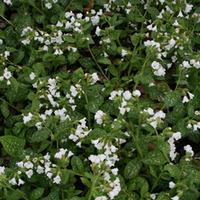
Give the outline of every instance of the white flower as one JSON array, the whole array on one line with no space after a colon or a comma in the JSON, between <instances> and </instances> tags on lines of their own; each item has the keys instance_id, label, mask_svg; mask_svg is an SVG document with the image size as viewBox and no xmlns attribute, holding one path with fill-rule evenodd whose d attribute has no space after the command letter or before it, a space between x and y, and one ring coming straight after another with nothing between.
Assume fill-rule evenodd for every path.
<instances>
[{"instance_id":1,"label":"white flower","mask_svg":"<svg viewBox=\"0 0 200 200\"><path fill-rule=\"evenodd\" d=\"M133 96L138 97L142 96L141 95L141 92L138 90L136 90L132 92Z\"/></svg>"},{"instance_id":2,"label":"white flower","mask_svg":"<svg viewBox=\"0 0 200 200\"><path fill-rule=\"evenodd\" d=\"M92 74L91 73L92 80L92 84L94 84L98 81L100 80L97 73L96 72Z\"/></svg>"},{"instance_id":3,"label":"white flower","mask_svg":"<svg viewBox=\"0 0 200 200\"><path fill-rule=\"evenodd\" d=\"M181 139L182 135L181 137L181 132L176 132L171 136L176 140L177 140Z\"/></svg>"},{"instance_id":4,"label":"white flower","mask_svg":"<svg viewBox=\"0 0 200 200\"><path fill-rule=\"evenodd\" d=\"M13 178L9 180L9 183L12 185L17 185L16 178L14 176Z\"/></svg>"},{"instance_id":5,"label":"white flower","mask_svg":"<svg viewBox=\"0 0 200 200\"><path fill-rule=\"evenodd\" d=\"M157 199L156 198L156 194L152 193L154 194L150 194L150 198L153 200Z\"/></svg>"},{"instance_id":6,"label":"white flower","mask_svg":"<svg viewBox=\"0 0 200 200\"><path fill-rule=\"evenodd\" d=\"M33 80L34 80L36 76L34 72L31 72L31 74L29 76L30 79Z\"/></svg>"},{"instance_id":7,"label":"white flower","mask_svg":"<svg viewBox=\"0 0 200 200\"><path fill-rule=\"evenodd\" d=\"M186 103L190 101L189 100L187 96L184 96L182 102L182 103Z\"/></svg>"},{"instance_id":8,"label":"white flower","mask_svg":"<svg viewBox=\"0 0 200 200\"><path fill-rule=\"evenodd\" d=\"M4 3L8 5L12 5L12 1L10 0L3 0Z\"/></svg>"},{"instance_id":9,"label":"white flower","mask_svg":"<svg viewBox=\"0 0 200 200\"><path fill-rule=\"evenodd\" d=\"M184 12L187 14L192 10L193 6L192 4L186 4L186 6Z\"/></svg>"},{"instance_id":10,"label":"white flower","mask_svg":"<svg viewBox=\"0 0 200 200\"><path fill-rule=\"evenodd\" d=\"M129 53L124 49L122 49L121 52L121 56L124 57Z\"/></svg>"},{"instance_id":11,"label":"white flower","mask_svg":"<svg viewBox=\"0 0 200 200\"><path fill-rule=\"evenodd\" d=\"M4 174L5 172L5 167L4 166L0 166L0 175Z\"/></svg>"},{"instance_id":12,"label":"white flower","mask_svg":"<svg viewBox=\"0 0 200 200\"><path fill-rule=\"evenodd\" d=\"M67 151L67 149L60 148L62 149L58 150L60 151L58 152L54 155L55 158L60 159L64 156Z\"/></svg>"},{"instance_id":13,"label":"white flower","mask_svg":"<svg viewBox=\"0 0 200 200\"><path fill-rule=\"evenodd\" d=\"M33 167L33 163L30 161L28 161L24 163L24 167L28 169L32 169Z\"/></svg>"},{"instance_id":14,"label":"white flower","mask_svg":"<svg viewBox=\"0 0 200 200\"><path fill-rule=\"evenodd\" d=\"M179 197L177 195L173 197L172 196L171 200L179 200Z\"/></svg>"},{"instance_id":15,"label":"white flower","mask_svg":"<svg viewBox=\"0 0 200 200\"><path fill-rule=\"evenodd\" d=\"M24 184L25 182L21 179L19 179L18 182L17 186L18 185L19 186Z\"/></svg>"},{"instance_id":16,"label":"white flower","mask_svg":"<svg viewBox=\"0 0 200 200\"><path fill-rule=\"evenodd\" d=\"M103 111L99 110L98 110L95 115L94 117L96 121L97 124L101 125L103 122L103 118L105 115L105 113Z\"/></svg>"},{"instance_id":17,"label":"white flower","mask_svg":"<svg viewBox=\"0 0 200 200\"><path fill-rule=\"evenodd\" d=\"M63 23L59 21L58 21L56 25L58 27L63 27Z\"/></svg>"},{"instance_id":18,"label":"white flower","mask_svg":"<svg viewBox=\"0 0 200 200\"><path fill-rule=\"evenodd\" d=\"M186 152L187 153L191 154L192 157L194 154L194 153L191 146L190 145L186 145L185 147L184 145L184 149Z\"/></svg>"},{"instance_id":19,"label":"white flower","mask_svg":"<svg viewBox=\"0 0 200 200\"><path fill-rule=\"evenodd\" d=\"M157 121L154 121L150 122L150 124L155 130L157 127Z\"/></svg>"},{"instance_id":20,"label":"white flower","mask_svg":"<svg viewBox=\"0 0 200 200\"><path fill-rule=\"evenodd\" d=\"M94 26L98 24L100 19L98 15L94 16L92 16L91 19L91 21L93 25Z\"/></svg>"},{"instance_id":21,"label":"white flower","mask_svg":"<svg viewBox=\"0 0 200 200\"><path fill-rule=\"evenodd\" d=\"M131 92L127 90L127 92L126 90L123 94L123 98L128 101L129 100L130 100L132 96Z\"/></svg>"},{"instance_id":22,"label":"white flower","mask_svg":"<svg viewBox=\"0 0 200 200\"><path fill-rule=\"evenodd\" d=\"M12 73L10 71L9 72L7 68L4 69L4 75L3 73L4 78L8 80L9 79L12 77Z\"/></svg>"},{"instance_id":23,"label":"white flower","mask_svg":"<svg viewBox=\"0 0 200 200\"><path fill-rule=\"evenodd\" d=\"M54 53L56 55L62 55L63 53L64 52L60 49L56 49Z\"/></svg>"},{"instance_id":24,"label":"white flower","mask_svg":"<svg viewBox=\"0 0 200 200\"><path fill-rule=\"evenodd\" d=\"M154 116L155 119L160 118L160 119L164 119L166 115L162 110L157 112L156 112Z\"/></svg>"},{"instance_id":25,"label":"white flower","mask_svg":"<svg viewBox=\"0 0 200 200\"><path fill-rule=\"evenodd\" d=\"M76 97L78 93L77 89L75 89L77 88L72 85L70 88L71 95L74 97Z\"/></svg>"},{"instance_id":26,"label":"white flower","mask_svg":"<svg viewBox=\"0 0 200 200\"><path fill-rule=\"evenodd\" d=\"M154 74L157 76L165 76L166 72L165 68L161 67L157 70L153 72L155 73Z\"/></svg>"},{"instance_id":27,"label":"white flower","mask_svg":"<svg viewBox=\"0 0 200 200\"><path fill-rule=\"evenodd\" d=\"M169 188L172 189L177 185L172 181L170 181L169 184Z\"/></svg>"},{"instance_id":28,"label":"white flower","mask_svg":"<svg viewBox=\"0 0 200 200\"><path fill-rule=\"evenodd\" d=\"M90 155L88 159L93 163L98 164L106 159L106 156L104 154L101 154L97 155Z\"/></svg>"},{"instance_id":29,"label":"white flower","mask_svg":"<svg viewBox=\"0 0 200 200\"><path fill-rule=\"evenodd\" d=\"M44 173L44 168L42 166L38 165L37 168L36 172L39 174L40 174Z\"/></svg>"},{"instance_id":30,"label":"white flower","mask_svg":"<svg viewBox=\"0 0 200 200\"><path fill-rule=\"evenodd\" d=\"M83 14L81 13L79 13L75 16L79 19L81 19L83 16Z\"/></svg>"},{"instance_id":31,"label":"white flower","mask_svg":"<svg viewBox=\"0 0 200 200\"><path fill-rule=\"evenodd\" d=\"M183 61L182 66L183 64L183 67L187 69L190 68L191 68L191 66L189 62L187 61Z\"/></svg>"},{"instance_id":32,"label":"white flower","mask_svg":"<svg viewBox=\"0 0 200 200\"><path fill-rule=\"evenodd\" d=\"M24 164L22 160L21 162L17 162L16 164L18 167L23 168L24 166Z\"/></svg>"},{"instance_id":33,"label":"white flower","mask_svg":"<svg viewBox=\"0 0 200 200\"><path fill-rule=\"evenodd\" d=\"M151 65L151 67L155 70L154 73L156 76L163 76L166 74L165 70L166 72L165 68L163 68L161 64L159 62L155 61L153 61Z\"/></svg>"},{"instance_id":34,"label":"white flower","mask_svg":"<svg viewBox=\"0 0 200 200\"><path fill-rule=\"evenodd\" d=\"M144 109L144 112L148 113L150 115L154 115L154 110L151 108L146 108L148 109Z\"/></svg>"},{"instance_id":35,"label":"white flower","mask_svg":"<svg viewBox=\"0 0 200 200\"><path fill-rule=\"evenodd\" d=\"M27 116L23 116L23 120L24 124L28 123L30 120L31 122L31 120L33 116L31 113L27 113L29 114Z\"/></svg>"},{"instance_id":36,"label":"white flower","mask_svg":"<svg viewBox=\"0 0 200 200\"><path fill-rule=\"evenodd\" d=\"M21 41L24 45L30 44L31 40L30 42L30 38L29 40L28 38Z\"/></svg>"},{"instance_id":37,"label":"white flower","mask_svg":"<svg viewBox=\"0 0 200 200\"><path fill-rule=\"evenodd\" d=\"M58 174L55 178L54 176L53 183L60 184L61 180L60 176Z\"/></svg>"},{"instance_id":38,"label":"white flower","mask_svg":"<svg viewBox=\"0 0 200 200\"><path fill-rule=\"evenodd\" d=\"M101 28L100 30L99 26L97 26L95 32L96 35L99 36L100 36Z\"/></svg>"},{"instance_id":39,"label":"white flower","mask_svg":"<svg viewBox=\"0 0 200 200\"><path fill-rule=\"evenodd\" d=\"M107 197L105 196L98 196L100 197L96 197L95 200L107 200Z\"/></svg>"},{"instance_id":40,"label":"white flower","mask_svg":"<svg viewBox=\"0 0 200 200\"><path fill-rule=\"evenodd\" d=\"M191 101L194 97L194 94L193 94L189 92L187 92L189 96L189 97Z\"/></svg>"},{"instance_id":41,"label":"white flower","mask_svg":"<svg viewBox=\"0 0 200 200\"><path fill-rule=\"evenodd\" d=\"M48 173L46 174L49 179L54 175L50 172L46 172Z\"/></svg>"},{"instance_id":42,"label":"white flower","mask_svg":"<svg viewBox=\"0 0 200 200\"><path fill-rule=\"evenodd\" d=\"M46 8L51 9L52 8L52 4L50 3L46 3L45 6Z\"/></svg>"},{"instance_id":43,"label":"white flower","mask_svg":"<svg viewBox=\"0 0 200 200\"><path fill-rule=\"evenodd\" d=\"M25 172L28 178L31 178L33 174L33 170L31 169Z\"/></svg>"},{"instance_id":44,"label":"white flower","mask_svg":"<svg viewBox=\"0 0 200 200\"><path fill-rule=\"evenodd\" d=\"M176 16L179 17L183 17L183 15L181 11L178 12L180 13Z\"/></svg>"}]
</instances>

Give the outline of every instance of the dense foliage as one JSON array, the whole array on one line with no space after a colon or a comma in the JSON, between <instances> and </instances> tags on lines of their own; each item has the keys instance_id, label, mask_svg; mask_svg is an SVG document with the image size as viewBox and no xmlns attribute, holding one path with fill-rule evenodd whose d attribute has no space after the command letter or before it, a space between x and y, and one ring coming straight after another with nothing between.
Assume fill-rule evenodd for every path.
<instances>
[{"instance_id":1,"label":"dense foliage","mask_svg":"<svg viewBox=\"0 0 200 200\"><path fill-rule=\"evenodd\" d=\"M152 199L161 200L200 200L200 164L199 159L200 149L199 145L200 141L200 56L199 52L200 40L200 0L58 0L1 0L0 5L0 153L0 199L5 200L110 200L148 200Z\"/></svg>"}]
</instances>

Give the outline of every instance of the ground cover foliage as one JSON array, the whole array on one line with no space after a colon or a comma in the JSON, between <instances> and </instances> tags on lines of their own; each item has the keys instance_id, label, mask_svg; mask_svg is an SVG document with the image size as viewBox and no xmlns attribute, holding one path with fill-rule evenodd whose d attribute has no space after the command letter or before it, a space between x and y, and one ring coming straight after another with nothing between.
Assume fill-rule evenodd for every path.
<instances>
[{"instance_id":1,"label":"ground cover foliage","mask_svg":"<svg viewBox=\"0 0 200 200\"><path fill-rule=\"evenodd\" d=\"M1 0L0 5L0 152L0 199L11 200L94 200L143 200L155 199L160 200L196 200L200 198L200 166L199 157L200 149L199 145L200 113L200 80L199 76L200 60L199 48L200 42L199 32L200 28L200 0L82 0Z\"/></svg>"}]
</instances>

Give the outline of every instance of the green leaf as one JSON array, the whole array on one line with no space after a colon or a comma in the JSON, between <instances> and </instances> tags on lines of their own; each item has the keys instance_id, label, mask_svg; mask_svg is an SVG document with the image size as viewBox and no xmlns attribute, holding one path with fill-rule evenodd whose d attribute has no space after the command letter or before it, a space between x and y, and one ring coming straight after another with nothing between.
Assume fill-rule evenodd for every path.
<instances>
[{"instance_id":1,"label":"green leaf","mask_svg":"<svg viewBox=\"0 0 200 200\"><path fill-rule=\"evenodd\" d=\"M0 141L2 144L4 149L9 155L14 156L18 156L23 153L22 152L24 148L25 144L25 140L14 136L8 135L4 136L2 136L0 137Z\"/></svg>"},{"instance_id":2,"label":"green leaf","mask_svg":"<svg viewBox=\"0 0 200 200\"><path fill-rule=\"evenodd\" d=\"M101 87L97 86L99 85L95 85L91 87L86 91L86 93L88 101L86 105L85 104L85 108L89 110L89 111L94 113L98 111L100 106L102 105L104 101L103 97L100 93Z\"/></svg>"},{"instance_id":3,"label":"green leaf","mask_svg":"<svg viewBox=\"0 0 200 200\"><path fill-rule=\"evenodd\" d=\"M84 72L82 68L81 67L77 69L73 72L73 77L72 78L73 82L78 82L82 79L84 78Z\"/></svg>"},{"instance_id":4,"label":"green leaf","mask_svg":"<svg viewBox=\"0 0 200 200\"><path fill-rule=\"evenodd\" d=\"M9 192L6 196L6 200L18 200L25 199L25 195L26 196L24 192L18 189L14 189L16 190L9 190Z\"/></svg>"},{"instance_id":5,"label":"green leaf","mask_svg":"<svg viewBox=\"0 0 200 200\"><path fill-rule=\"evenodd\" d=\"M50 141L46 140L42 142L41 142L40 146L37 152L39 153L45 150L51 143Z\"/></svg>"},{"instance_id":6,"label":"green leaf","mask_svg":"<svg viewBox=\"0 0 200 200\"><path fill-rule=\"evenodd\" d=\"M0 106L0 108L1 112L5 119L6 118L8 117L10 112L9 113L9 108L7 102L3 101Z\"/></svg>"},{"instance_id":7,"label":"green leaf","mask_svg":"<svg viewBox=\"0 0 200 200\"><path fill-rule=\"evenodd\" d=\"M83 161L79 158L81 157L75 156L73 156L71 160L72 169L75 171L80 172L84 172L84 168Z\"/></svg>"},{"instance_id":8,"label":"green leaf","mask_svg":"<svg viewBox=\"0 0 200 200\"><path fill-rule=\"evenodd\" d=\"M98 59L97 62L101 64L110 65L112 64L110 60L111 59L109 59L105 57L102 57Z\"/></svg>"},{"instance_id":9,"label":"green leaf","mask_svg":"<svg viewBox=\"0 0 200 200\"><path fill-rule=\"evenodd\" d=\"M162 165L166 163L167 161L162 152L158 150L156 151L155 149L155 151L148 153L146 157L143 161L145 164L150 165Z\"/></svg>"},{"instance_id":10,"label":"green leaf","mask_svg":"<svg viewBox=\"0 0 200 200\"><path fill-rule=\"evenodd\" d=\"M5 8L5 4L2 2L0 2L0 15L4 16Z\"/></svg>"},{"instance_id":11,"label":"green leaf","mask_svg":"<svg viewBox=\"0 0 200 200\"><path fill-rule=\"evenodd\" d=\"M133 46L137 46L139 42L140 42L143 37L144 36L139 33L136 33L130 37L131 39L131 43L132 41Z\"/></svg>"},{"instance_id":12,"label":"green leaf","mask_svg":"<svg viewBox=\"0 0 200 200\"><path fill-rule=\"evenodd\" d=\"M40 196L41 198L44 192L44 188L41 188L39 187L37 188L32 191L30 196L31 200L36 200L40 198Z\"/></svg>"},{"instance_id":13,"label":"green leaf","mask_svg":"<svg viewBox=\"0 0 200 200\"><path fill-rule=\"evenodd\" d=\"M108 69L110 73L114 76L118 76L118 71L115 67L114 65L109 65Z\"/></svg>"},{"instance_id":14,"label":"green leaf","mask_svg":"<svg viewBox=\"0 0 200 200\"><path fill-rule=\"evenodd\" d=\"M74 52L70 52L67 57L67 58L69 62L69 64L73 64L79 59L80 55L78 51Z\"/></svg>"},{"instance_id":15,"label":"green leaf","mask_svg":"<svg viewBox=\"0 0 200 200\"><path fill-rule=\"evenodd\" d=\"M163 192L159 193L156 199L157 200L170 200L170 198L168 194L166 193Z\"/></svg>"},{"instance_id":16,"label":"green leaf","mask_svg":"<svg viewBox=\"0 0 200 200\"><path fill-rule=\"evenodd\" d=\"M25 53L24 51L20 50L18 50L16 54L15 52L14 59L14 63L17 64L21 62L24 57Z\"/></svg>"},{"instance_id":17,"label":"green leaf","mask_svg":"<svg viewBox=\"0 0 200 200\"><path fill-rule=\"evenodd\" d=\"M31 140L33 142L41 142L45 140L49 137L50 133L51 133L50 130L49 130L46 128L42 128L42 129L37 131L34 133L33 134Z\"/></svg>"},{"instance_id":18,"label":"green leaf","mask_svg":"<svg viewBox=\"0 0 200 200\"><path fill-rule=\"evenodd\" d=\"M180 102L181 98L180 93L179 93L176 91L171 91L166 93L164 98L164 102L167 107L171 107L176 105L177 104L181 102L181 100Z\"/></svg>"},{"instance_id":19,"label":"green leaf","mask_svg":"<svg viewBox=\"0 0 200 200\"><path fill-rule=\"evenodd\" d=\"M81 179L82 183L88 187L89 189L91 187L91 183L87 178L81 177Z\"/></svg>"},{"instance_id":20,"label":"green leaf","mask_svg":"<svg viewBox=\"0 0 200 200\"><path fill-rule=\"evenodd\" d=\"M142 164L138 159L134 159L134 160L129 161L126 166L124 170L124 175L126 179L131 179L137 176L142 166Z\"/></svg>"}]
</instances>

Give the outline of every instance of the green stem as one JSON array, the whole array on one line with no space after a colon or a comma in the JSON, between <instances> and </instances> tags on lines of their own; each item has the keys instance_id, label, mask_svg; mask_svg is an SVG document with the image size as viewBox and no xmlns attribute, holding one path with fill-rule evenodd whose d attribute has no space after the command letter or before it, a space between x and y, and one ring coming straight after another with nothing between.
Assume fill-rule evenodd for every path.
<instances>
[{"instance_id":1,"label":"green stem","mask_svg":"<svg viewBox=\"0 0 200 200\"><path fill-rule=\"evenodd\" d=\"M10 107L17 111L18 112L22 113L22 111L18 109L18 108L14 106L4 99L0 97L0 101L6 102L9 106Z\"/></svg>"},{"instance_id":2,"label":"green stem","mask_svg":"<svg viewBox=\"0 0 200 200\"><path fill-rule=\"evenodd\" d=\"M13 23L4 17L5 16L0 15L1 18L13 27L16 28Z\"/></svg>"},{"instance_id":3,"label":"green stem","mask_svg":"<svg viewBox=\"0 0 200 200\"><path fill-rule=\"evenodd\" d=\"M88 200L91 200L93 195L93 192L95 188L96 183L98 179L98 176L96 176L92 182L92 183L89 193Z\"/></svg>"},{"instance_id":4,"label":"green stem","mask_svg":"<svg viewBox=\"0 0 200 200\"><path fill-rule=\"evenodd\" d=\"M90 111L87 109L88 122L88 126L90 129L91 125L91 118ZM88 98L86 93L84 91L85 100L87 105L89 105L89 103Z\"/></svg>"},{"instance_id":5,"label":"green stem","mask_svg":"<svg viewBox=\"0 0 200 200\"><path fill-rule=\"evenodd\" d=\"M141 75L143 75L147 61L148 61L148 58L146 58L142 66L142 68L140 74ZM134 87L134 91L136 89L138 85L138 81L137 80Z\"/></svg>"},{"instance_id":6,"label":"green stem","mask_svg":"<svg viewBox=\"0 0 200 200\"><path fill-rule=\"evenodd\" d=\"M107 81L108 79L108 78L103 71L101 67L98 63L89 45L88 44L88 49L94 61L101 73L104 77Z\"/></svg>"},{"instance_id":7,"label":"green stem","mask_svg":"<svg viewBox=\"0 0 200 200\"><path fill-rule=\"evenodd\" d=\"M139 135L140 127L139 129L140 124L138 125L136 131L136 135L134 135L134 130L133 132L134 128L131 122L127 123L126 122L126 127L129 129L132 134L133 141L135 145L136 149L136 150L138 153L141 159L142 157L143 159L143 154L139 144L138 143L139 139Z\"/></svg>"}]
</instances>

